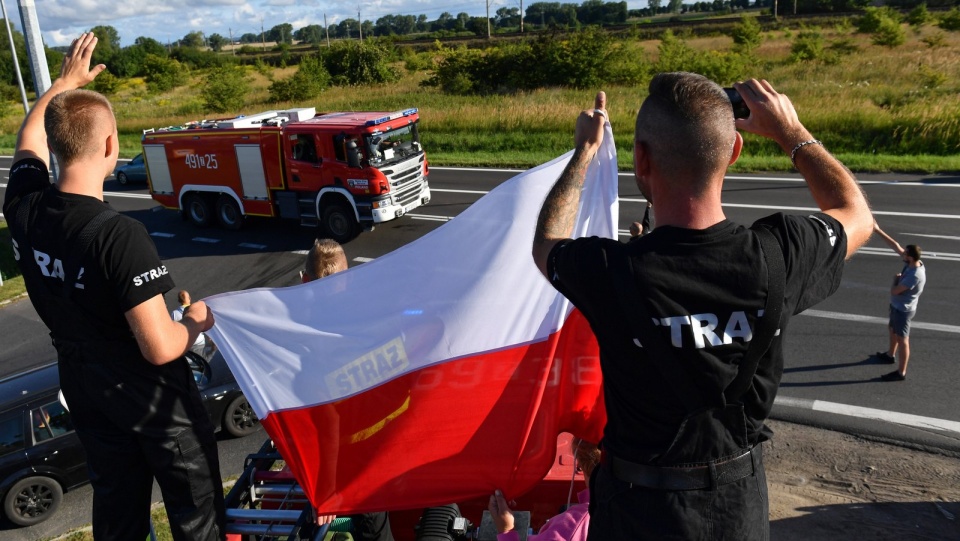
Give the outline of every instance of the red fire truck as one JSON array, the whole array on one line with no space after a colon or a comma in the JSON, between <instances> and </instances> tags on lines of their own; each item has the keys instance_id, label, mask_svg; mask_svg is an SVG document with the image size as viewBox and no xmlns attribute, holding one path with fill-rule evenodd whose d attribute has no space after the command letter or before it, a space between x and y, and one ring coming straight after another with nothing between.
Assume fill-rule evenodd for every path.
<instances>
[{"instance_id":1,"label":"red fire truck","mask_svg":"<svg viewBox=\"0 0 960 541\"><path fill-rule=\"evenodd\" d=\"M146 131L141 138L151 196L166 208L179 209L187 220L202 228L216 222L226 229L240 229L245 216L265 216L295 219L308 226L321 226L325 235L340 242L350 241L363 229L372 229L375 224L398 218L429 201L428 162L418 136L418 110L414 108L395 112L339 112L316 114L315 108L300 108L218 120L203 121Z\"/></svg>"}]
</instances>

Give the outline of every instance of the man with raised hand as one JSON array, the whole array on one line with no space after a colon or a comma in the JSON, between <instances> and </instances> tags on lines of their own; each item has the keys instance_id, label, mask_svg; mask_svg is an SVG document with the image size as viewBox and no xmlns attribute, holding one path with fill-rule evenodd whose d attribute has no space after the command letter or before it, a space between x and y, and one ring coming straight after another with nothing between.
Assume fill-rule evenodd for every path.
<instances>
[{"instance_id":1,"label":"man with raised hand","mask_svg":"<svg viewBox=\"0 0 960 541\"><path fill-rule=\"evenodd\" d=\"M591 478L590 540L633 539L707 539L760 540L769 538L767 487L759 444L773 435L763 423L772 408L783 370L782 338L791 316L830 296L839 285L844 263L868 238L874 224L866 201L854 178L800 122L791 101L765 81L750 80L734 86L750 110L749 117L735 120L730 100L722 88L698 74L664 72L654 77L637 117L634 144L634 167L639 190L656 207L657 227L652 233L628 243L594 237L570 240L586 173L603 139L607 105L604 93L577 119L574 154L541 208L532 248L533 259L545 277L585 315L599 341L607 417L602 444L603 462ZM804 217L775 213L747 227L727 221L720 201L724 175L739 156L744 143L738 129L771 138L791 157L821 211Z\"/></svg>"},{"instance_id":2,"label":"man with raised hand","mask_svg":"<svg viewBox=\"0 0 960 541\"><path fill-rule=\"evenodd\" d=\"M12 233L15 255L22 272L31 301L49 330L58 354L61 387L77 431L86 452L93 491L93 536L99 541L145 539L149 533L151 497L154 478L160 486L174 540L217 540L225 537L223 496L214 431L183 353L214 323L203 301L192 304L178 323L169 317L162 295L175 286L142 223L114 212L103 200L103 182L116 165L119 148L117 128L110 102L95 92L83 90L106 66L89 66L98 38L87 32L74 41L64 59L60 76L29 112L19 132L3 208ZM61 172L55 185L49 181L48 158L50 151L57 158Z\"/></svg>"}]
</instances>

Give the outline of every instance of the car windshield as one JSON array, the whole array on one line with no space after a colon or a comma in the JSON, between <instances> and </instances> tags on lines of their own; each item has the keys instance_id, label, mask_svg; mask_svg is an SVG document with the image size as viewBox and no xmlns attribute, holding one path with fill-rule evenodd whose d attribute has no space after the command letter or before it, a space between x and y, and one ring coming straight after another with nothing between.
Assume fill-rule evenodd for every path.
<instances>
[{"instance_id":1,"label":"car windshield","mask_svg":"<svg viewBox=\"0 0 960 541\"><path fill-rule=\"evenodd\" d=\"M402 160L408 156L421 152L417 123L384 133L369 135L364 138L370 165L378 166Z\"/></svg>"}]
</instances>

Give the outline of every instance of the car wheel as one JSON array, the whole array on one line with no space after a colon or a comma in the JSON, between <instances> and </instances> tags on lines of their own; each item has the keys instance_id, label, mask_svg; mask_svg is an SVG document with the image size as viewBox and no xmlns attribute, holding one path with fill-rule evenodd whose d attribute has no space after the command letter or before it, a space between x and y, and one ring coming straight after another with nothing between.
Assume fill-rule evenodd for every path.
<instances>
[{"instance_id":1,"label":"car wheel","mask_svg":"<svg viewBox=\"0 0 960 541\"><path fill-rule=\"evenodd\" d=\"M11 521L20 526L30 526L44 521L54 514L62 501L63 491L59 484L51 478L38 476L24 479L13 485L4 500L4 512Z\"/></svg>"},{"instance_id":2,"label":"car wheel","mask_svg":"<svg viewBox=\"0 0 960 541\"><path fill-rule=\"evenodd\" d=\"M127 185L129 181L128 176L123 172L118 172L116 176L118 183L122 185Z\"/></svg>"},{"instance_id":3,"label":"car wheel","mask_svg":"<svg viewBox=\"0 0 960 541\"><path fill-rule=\"evenodd\" d=\"M205 227L209 226L212 220L210 206L208 200L198 193L193 193L186 196L184 202L184 212L188 220L196 226L201 227Z\"/></svg>"},{"instance_id":4,"label":"car wheel","mask_svg":"<svg viewBox=\"0 0 960 541\"><path fill-rule=\"evenodd\" d=\"M359 232L359 225L351 209L345 205L336 203L326 206L323 212L323 219L322 224L325 235L341 244L345 243L356 237Z\"/></svg>"},{"instance_id":5,"label":"car wheel","mask_svg":"<svg viewBox=\"0 0 960 541\"><path fill-rule=\"evenodd\" d=\"M239 230L243 222L243 215L239 206L235 200L229 195L223 194L218 199L216 205L216 211L218 220L220 224L224 229L233 230Z\"/></svg>"},{"instance_id":6,"label":"car wheel","mask_svg":"<svg viewBox=\"0 0 960 541\"><path fill-rule=\"evenodd\" d=\"M223 420L223 427L226 432L235 437L242 437L251 434L257 430L260 423L255 413L246 398L241 394L233 399L225 409Z\"/></svg>"}]
</instances>

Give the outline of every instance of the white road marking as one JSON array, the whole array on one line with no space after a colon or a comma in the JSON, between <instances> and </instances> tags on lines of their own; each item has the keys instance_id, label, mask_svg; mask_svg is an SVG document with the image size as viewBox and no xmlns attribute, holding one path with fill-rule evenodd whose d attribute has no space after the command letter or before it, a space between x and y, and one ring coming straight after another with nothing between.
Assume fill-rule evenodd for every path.
<instances>
[{"instance_id":1,"label":"white road marking","mask_svg":"<svg viewBox=\"0 0 960 541\"><path fill-rule=\"evenodd\" d=\"M201 237L196 237L192 239L191 240L195 242L210 243L219 243L220 239L207 238Z\"/></svg>"},{"instance_id":2,"label":"white road marking","mask_svg":"<svg viewBox=\"0 0 960 541\"><path fill-rule=\"evenodd\" d=\"M881 324L887 327L888 323L888 318L884 317L869 316L809 309L799 315L839 320ZM929 323L919 322L913 319L910 323L911 329L922 329L955 334L960 334L960 326L943 324Z\"/></svg>"},{"instance_id":3,"label":"white road marking","mask_svg":"<svg viewBox=\"0 0 960 541\"><path fill-rule=\"evenodd\" d=\"M923 251L922 256L925 259L933 259L949 261L960 261L960 254L952 253ZM858 250L857 254L889 256L900 258L899 256L890 249L867 247L862 247Z\"/></svg>"},{"instance_id":4,"label":"white road marking","mask_svg":"<svg viewBox=\"0 0 960 541\"><path fill-rule=\"evenodd\" d=\"M431 221L437 221L446 222L451 220L455 217L445 216L426 215L420 214L408 214L404 215L412 218L417 219Z\"/></svg>"},{"instance_id":5,"label":"white road marking","mask_svg":"<svg viewBox=\"0 0 960 541\"><path fill-rule=\"evenodd\" d=\"M299 255L306 255L308 254L308 250L295 250L297 251L292 251L291 253Z\"/></svg>"},{"instance_id":6,"label":"white road marking","mask_svg":"<svg viewBox=\"0 0 960 541\"><path fill-rule=\"evenodd\" d=\"M361 263L365 263L373 261L376 258L362 257L354 257L353 261Z\"/></svg>"},{"instance_id":7,"label":"white road marking","mask_svg":"<svg viewBox=\"0 0 960 541\"><path fill-rule=\"evenodd\" d=\"M776 396L775 405L781 406L794 407L867 419L879 420L902 425L925 429L939 430L960 433L960 422L946 420L896 412L843 404L819 400L804 399L781 396Z\"/></svg>"},{"instance_id":8,"label":"white road marking","mask_svg":"<svg viewBox=\"0 0 960 541\"><path fill-rule=\"evenodd\" d=\"M172 233L158 232L151 232L150 235L156 237L168 238L172 238L176 235Z\"/></svg>"},{"instance_id":9,"label":"white road marking","mask_svg":"<svg viewBox=\"0 0 960 541\"><path fill-rule=\"evenodd\" d=\"M148 194L144 194L124 192L104 192L104 196L123 198L146 199L152 199L152 196Z\"/></svg>"},{"instance_id":10,"label":"white road marking","mask_svg":"<svg viewBox=\"0 0 960 541\"><path fill-rule=\"evenodd\" d=\"M923 234L915 233L900 233L901 235L908 236L912 236L930 238L935 238L953 240L960 240L960 237L956 236L936 235Z\"/></svg>"},{"instance_id":11,"label":"white road marking","mask_svg":"<svg viewBox=\"0 0 960 541\"><path fill-rule=\"evenodd\" d=\"M486 194L490 191L476 190L472 190L450 189L443 189L431 188L431 192L446 193L476 194Z\"/></svg>"},{"instance_id":12,"label":"white road marking","mask_svg":"<svg viewBox=\"0 0 960 541\"><path fill-rule=\"evenodd\" d=\"M256 249L263 250L267 248L267 245L262 244L246 243L241 243L237 245L240 247Z\"/></svg>"}]
</instances>

